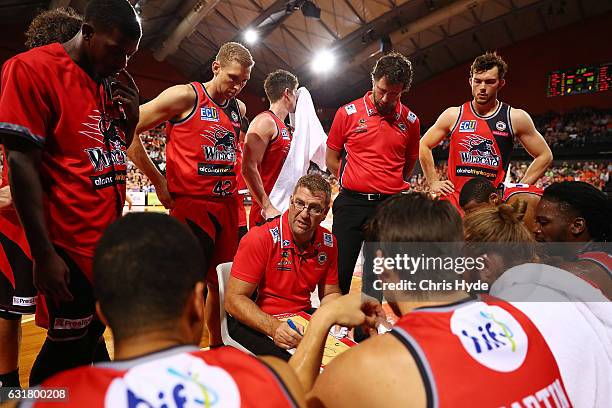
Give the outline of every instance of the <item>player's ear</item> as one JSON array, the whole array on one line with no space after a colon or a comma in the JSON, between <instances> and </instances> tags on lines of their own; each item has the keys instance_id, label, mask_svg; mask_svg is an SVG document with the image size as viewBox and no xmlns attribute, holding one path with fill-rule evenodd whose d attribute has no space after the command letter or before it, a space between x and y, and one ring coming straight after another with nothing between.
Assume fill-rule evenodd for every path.
<instances>
[{"instance_id":1,"label":"player's ear","mask_svg":"<svg viewBox=\"0 0 612 408\"><path fill-rule=\"evenodd\" d=\"M85 40L86 41L90 41L93 36L95 32L95 29L91 24L87 23L83 23L81 29L82 35Z\"/></svg>"},{"instance_id":2,"label":"player's ear","mask_svg":"<svg viewBox=\"0 0 612 408\"><path fill-rule=\"evenodd\" d=\"M506 81L505 79L501 79L499 83L499 89L503 88L505 85Z\"/></svg>"},{"instance_id":3,"label":"player's ear","mask_svg":"<svg viewBox=\"0 0 612 408\"><path fill-rule=\"evenodd\" d=\"M101 309L100 304L99 302L96 302L95 307L98 317L102 323L106 326L108 326L108 322Z\"/></svg>"}]
</instances>

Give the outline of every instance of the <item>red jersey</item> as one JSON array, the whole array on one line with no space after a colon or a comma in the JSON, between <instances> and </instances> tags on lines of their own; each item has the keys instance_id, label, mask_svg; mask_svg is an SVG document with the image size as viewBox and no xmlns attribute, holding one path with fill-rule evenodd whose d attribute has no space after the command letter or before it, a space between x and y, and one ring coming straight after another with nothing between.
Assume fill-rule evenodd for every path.
<instances>
[{"instance_id":1,"label":"red jersey","mask_svg":"<svg viewBox=\"0 0 612 408\"><path fill-rule=\"evenodd\" d=\"M161 351L154 354L130 360L105 363L90 367L81 367L60 373L43 382L42 387L68 387L68 395L65 402L61 402L60 406L73 407L135 407L172 406L263 407L293 407L297 405L281 380L267 365L255 358L230 347L225 347L209 351L203 351L191 346L184 346ZM37 407L58 406L58 402L36 401L33 405Z\"/></svg>"},{"instance_id":2,"label":"red jersey","mask_svg":"<svg viewBox=\"0 0 612 408\"><path fill-rule=\"evenodd\" d=\"M268 110L261 113L263 115L268 115L275 121L277 130L276 135L269 143L264 154L262 161L258 167L258 171L261 177L265 193L269 195L275 184L289 152L293 136L291 131L272 111ZM253 227L258 223L265 221L261 214L261 207L254 199L249 216L249 226Z\"/></svg>"},{"instance_id":3,"label":"red jersey","mask_svg":"<svg viewBox=\"0 0 612 408\"><path fill-rule=\"evenodd\" d=\"M602 251L592 250L588 250L583 252L578 255L578 259L582 260L586 260L594 263L598 265L606 271L611 278L612 276L612 254Z\"/></svg>"},{"instance_id":4,"label":"red jersey","mask_svg":"<svg viewBox=\"0 0 612 408\"><path fill-rule=\"evenodd\" d=\"M469 301L438 307L420 308L403 316L394 326L393 333L407 348L420 368L428 399L428 406L455 407L470 401L470 406L515 408L540 406L553 407L571 407L557 364L546 342L534 324L520 311L508 303L485 295L482 301Z\"/></svg>"},{"instance_id":5,"label":"red jersey","mask_svg":"<svg viewBox=\"0 0 612 408\"><path fill-rule=\"evenodd\" d=\"M174 194L201 197L225 197L236 193L236 178L235 169L240 129L240 111L236 99L232 98L223 105L218 105L211 99L202 83L194 82L190 84L197 94L193 110L189 116L179 121L170 121L167 128L168 140L166 147L166 173L169 191Z\"/></svg>"},{"instance_id":6,"label":"red jersey","mask_svg":"<svg viewBox=\"0 0 612 408\"><path fill-rule=\"evenodd\" d=\"M521 183L502 183L502 189L503 187L502 196L502 201L507 202L513 195L521 193L525 193L534 194L540 197L543 195L543 189L532 185Z\"/></svg>"},{"instance_id":7,"label":"red jersey","mask_svg":"<svg viewBox=\"0 0 612 408\"><path fill-rule=\"evenodd\" d=\"M363 193L373 193L394 194L408 189L410 185L403 178L404 164L409 161L415 161L418 157L420 134L420 123L418 117L399 101L394 111L385 117L379 113L370 99L371 91L366 95L340 108L336 114L326 143L329 148L342 153L342 158L338 178L343 188Z\"/></svg>"},{"instance_id":8,"label":"red jersey","mask_svg":"<svg viewBox=\"0 0 612 408\"><path fill-rule=\"evenodd\" d=\"M4 64L2 72L2 85L0 97L0 131L7 137L15 137L27 140L41 148L43 153L40 176L44 192L44 209L51 241L55 244L85 256L93 256L94 248L105 228L121 214L125 196L126 163L127 159L125 135L114 118L116 113L102 86L94 81L70 58L61 44L55 43L50 45L39 47L13 57Z\"/></svg>"},{"instance_id":9,"label":"red jersey","mask_svg":"<svg viewBox=\"0 0 612 408\"><path fill-rule=\"evenodd\" d=\"M244 146L244 142L239 142L239 145L237 151L236 163L235 170L237 182L237 190L238 194L237 198L238 202L238 227L247 227L246 212L244 202L244 195L248 193L248 189L242 175L242 166Z\"/></svg>"},{"instance_id":10,"label":"red jersey","mask_svg":"<svg viewBox=\"0 0 612 408\"><path fill-rule=\"evenodd\" d=\"M453 197L457 207L460 192L464 184L470 179L477 176L485 177L497 187L503 182L508 168L513 147L513 132L510 119L510 106L500 101L495 112L489 116L485 117L479 115L473 110L471 102L467 102L461 106L459 115L455 124L449 135L450 139L448 166L448 179L453 183L455 191Z\"/></svg>"},{"instance_id":11,"label":"red jersey","mask_svg":"<svg viewBox=\"0 0 612 408\"><path fill-rule=\"evenodd\" d=\"M231 276L246 282L258 285L257 305L265 312L272 315L284 313L294 313L311 309L310 295L318 285L334 285L338 283L337 260L338 251L335 237L327 230L320 226L316 229L313 243L304 252L300 251L294 243L288 220L288 212L285 212L282 216L249 231L241 241L232 266Z\"/></svg>"}]
</instances>

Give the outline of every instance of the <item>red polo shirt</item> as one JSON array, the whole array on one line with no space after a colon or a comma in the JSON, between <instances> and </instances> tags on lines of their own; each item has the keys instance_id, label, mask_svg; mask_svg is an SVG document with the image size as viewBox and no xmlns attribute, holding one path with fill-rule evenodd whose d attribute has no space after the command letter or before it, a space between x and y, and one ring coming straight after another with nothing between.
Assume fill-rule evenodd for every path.
<instances>
[{"instance_id":1,"label":"red polo shirt","mask_svg":"<svg viewBox=\"0 0 612 408\"><path fill-rule=\"evenodd\" d=\"M394 112L384 116L379 113L370 99L371 91L366 95L340 108L336 114L326 143L329 148L339 152L345 151L339 170L339 178L341 186L347 189L365 193L375 193L394 194L408 189L410 185L403 178L403 169L406 161L418 159L420 133L420 125L418 117L399 101Z\"/></svg>"},{"instance_id":2,"label":"red polo shirt","mask_svg":"<svg viewBox=\"0 0 612 408\"><path fill-rule=\"evenodd\" d=\"M313 242L305 251L301 251L294 245L293 238L288 221L288 211L281 216L261 226L252 228L242 240L232 266L231 276L249 283L258 284L258 295L256 303L267 314L294 313L311 308L310 295L318 285L330 285L338 283L337 261L337 245L334 236L326 229L320 226L316 230Z\"/></svg>"}]
</instances>

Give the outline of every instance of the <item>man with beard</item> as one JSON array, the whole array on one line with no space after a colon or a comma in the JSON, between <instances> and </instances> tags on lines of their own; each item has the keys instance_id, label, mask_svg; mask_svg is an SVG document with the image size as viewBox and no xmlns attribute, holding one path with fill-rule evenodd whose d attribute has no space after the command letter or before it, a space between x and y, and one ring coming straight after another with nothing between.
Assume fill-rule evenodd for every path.
<instances>
[{"instance_id":1,"label":"man with beard","mask_svg":"<svg viewBox=\"0 0 612 408\"><path fill-rule=\"evenodd\" d=\"M539 179L552 161L552 153L541 134L537 131L529 114L521 109L512 109L509 105L498 100L497 95L505 84L506 62L497 54L488 52L475 59L471 67L469 82L472 90L473 100L456 107L447 108L422 138L419 151L419 159L431 193L443 196L459 209L459 194L464 184L473 177L480 176L487 178L497 187L504 181L510 161L515 136L534 159L520 183L533 184ZM448 180L441 181L435 169L432 150L448 136L450 140L448 170Z\"/></svg>"},{"instance_id":2,"label":"man with beard","mask_svg":"<svg viewBox=\"0 0 612 408\"><path fill-rule=\"evenodd\" d=\"M418 144L420 136L420 123L416 115L400 101L402 94L408 91L412 82L413 70L410 61L401 54L392 52L380 58L372 71L372 91L342 107L336 113L327 141L326 164L333 175L337 176L340 183L340 192L333 205L333 233L338 241L338 271L340 287L343 294L348 294L355 265L363 240L363 226L379 204L389 196L407 190L410 186L407 181L413 170L418 154Z\"/></svg>"}]
</instances>

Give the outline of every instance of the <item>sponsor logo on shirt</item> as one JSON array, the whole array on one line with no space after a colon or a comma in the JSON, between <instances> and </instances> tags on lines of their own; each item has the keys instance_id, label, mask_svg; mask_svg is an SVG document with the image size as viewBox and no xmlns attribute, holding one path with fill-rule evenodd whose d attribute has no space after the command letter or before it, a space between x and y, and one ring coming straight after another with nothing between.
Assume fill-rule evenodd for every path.
<instances>
[{"instance_id":1,"label":"sponsor logo on shirt","mask_svg":"<svg viewBox=\"0 0 612 408\"><path fill-rule=\"evenodd\" d=\"M348 115L353 115L351 114L357 113L357 112L356 108L354 104L350 104L346 106L345 105L345 109Z\"/></svg>"},{"instance_id":2,"label":"sponsor logo on shirt","mask_svg":"<svg viewBox=\"0 0 612 408\"><path fill-rule=\"evenodd\" d=\"M268 230L271 233L273 241L273 243L278 243L280 240L280 236L279 229L280 228L276 227Z\"/></svg>"},{"instance_id":3,"label":"sponsor logo on shirt","mask_svg":"<svg viewBox=\"0 0 612 408\"><path fill-rule=\"evenodd\" d=\"M36 305L36 297L21 297L13 296L12 303L15 306L31 306Z\"/></svg>"},{"instance_id":4,"label":"sponsor logo on shirt","mask_svg":"<svg viewBox=\"0 0 612 408\"><path fill-rule=\"evenodd\" d=\"M477 135L472 134L459 143L462 146L468 150L466 151L460 151L460 158L463 163L476 164L488 166L495 168L499 166L500 160L495 148L493 140L487 139Z\"/></svg>"},{"instance_id":5,"label":"sponsor logo on shirt","mask_svg":"<svg viewBox=\"0 0 612 408\"><path fill-rule=\"evenodd\" d=\"M464 133L470 133L476 131L477 125L477 121L475 120L466 120L460 122L459 131L459 132Z\"/></svg>"},{"instance_id":6,"label":"sponsor logo on shirt","mask_svg":"<svg viewBox=\"0 0 612 408\"><path fill-rule=\"evenodd\" d=\"M328 233L323 233L324 246L333 247L333 238L332 234Z\"/></svg>"},{"instance_id":7,"label":"sponsor logo on shirt","mask_svg":"<svg viewBox=\"0 0 612 408\"><path fill-rule=\"evenodd\" d=\"M363 118L362 118L358 120L358 123L354 130L354 132L359 133L365 132L367 131L367 127L366 120Z\"/></svg>"},{"instance_id":8,"label":"sponsor logo on shirt","mask_svg":"<svg viewBox=\"0 0 612 408\"><path fill-rule=\"evenodd\" d=\"M286 247L290 245L290 241L288 240L283 240L282 242L282 246L285 247Z\"/></svg>"},{"instance_id":9,"label":"sponsor logo on shirt","mask_svg":"<svg viewBox=\"0 0 612 408\"><path fill-rule=\"evenodd\" d=\"M207 364L203 359L186 354L179 354L142 363L130 369L122 376L114 379L107 388L103 397L105 406L120 407L217 407L240 408L240 392L236 383L229 373L220 367Z\"/></svg>"},{"instance_id":10,"label":"sponsor logo on shirt","mask_svg":"<svg viewBox=\"0 0 612 408\"><path fill-rule=\"evenodd\" d=\"M404 132L407 130L406 125L403 123L399 123L398 126L401 131Z\"/></svg>"},{"instance_id":11,"label":"sponsor logo on shirt","mask_svg":"<svg viewBox=\"0 0 612 408\"><path fill-rule=\"evenodd\" d=\"M281 258L279 262L277 264L277 270L287 271L291 271L291 262L289 259L289 253L287 250L283 250L281 254Z\"/></svg>"},{"instance_id":12,"label":"sponsor logo on shirt","mask_svg":"<svg viewBox=\"0 0 612 408\"><path fill-rule=\"evenodd\" d=\"M317 260L320 265L322 265L326 262L328 258L326 253L324 252L320 252L317 257Z\"/></svg>"},{"instance_id":13,"label":"sponsor logo on shirt","mask_svg":"<svg viewBox=\"0 0 612 408\"><path fill-rule=\"evenodd\" d=\"M238 115L235 111L231 111L231 114L230 114L232 121L237 122L238 122Z\"/></svg>"},{"instance_id":14,"label":"sponsor logo on shirt","mask_svg":"<svg viewBox=\"0 0 612 408\"><path fill-rule=\"evenodd\" d=\"M290 138L288 130L285 128L284 127L281 131L281 133L282 139L287 140L291 139Z\"/></svg>"},{"instance_id":15,"label":"sponsor logo on shirt","mask_svg":"<svg viewBox=\"0 0 612 408\"><path fill-rule=\"evenodd\" d=\"M482 302L475 303L455 310L451 318L450 327L453 334L457 336L466 352L479 363L492 370L500 372L511 372L517 370L525 360L528 348L528 337L521 326L510 313L498 306L492 306Z\"/></svg>"},{"instance_id":16,"label":"sponsor logo on shirt","mask_svg":"<svg viewBox=\"0 0 612 408\"><path fill-rule=\"evenodd\" d=\"M93 318L93 314L89 316L84 318L78 319L73 319L55 318L54 321L53 328L57 330L68 330L81 329L87 327L91 322Z\"/></svg>"},{"instance_id":17,"label":"sponsor logo on shirt","mask_svg":"<svg viewBox=\"0 0 612 408\"><path fill-rule=\"evenodd\" d=\"M219 115L217 110L216 107L201 107L200 110L200 114L201 120L206 121L219 122ZM237 119L234 120L237 121Z\"/></svg>"},{"instance_id":18,"label":"sponsor logo on shirt","mask_svg":"<svg viewBox=\"0 0 612 408\"><path fill-rule=\"evenodd\" d=\"M407 117L410 122L414 124L417 119L417 116L413 112L409 112Z\"/></svg>"},{"instance_id":19,"label":"sponsor logo on shirt","mask_svg":"<svg viewBox=\"0 0 612 408\"><path fill-rule=\"evenodd\" d=\"M492 133L493 134L499 136L505 136L503 137L509 136L509 133L507 132L502 132L493 130Z\"/></svg>"},{"instance_id":20,"label":"sponsor logo on shirt","mask_svg":"<svg viewBox=\"0 0 612 408\"><path fill-rule=\"evenodd\" d=\"M92 183L94 190L98 190L120 184L126 184L126 170L118 170L116 171L112 171L99 175L93 176L89 176Z\"/></svg>"},{"instance_id":21,"label":"sponsor logo on shirt","mask_svg":"<svg viewBox=\"0 0 612 408\"><path fill-rule=\"evenodd\" d=\"M507 127L506 123L502 121L498 121L496 124L496 129L499 131L505 131Z\"/></svg>"}]
</instances>

